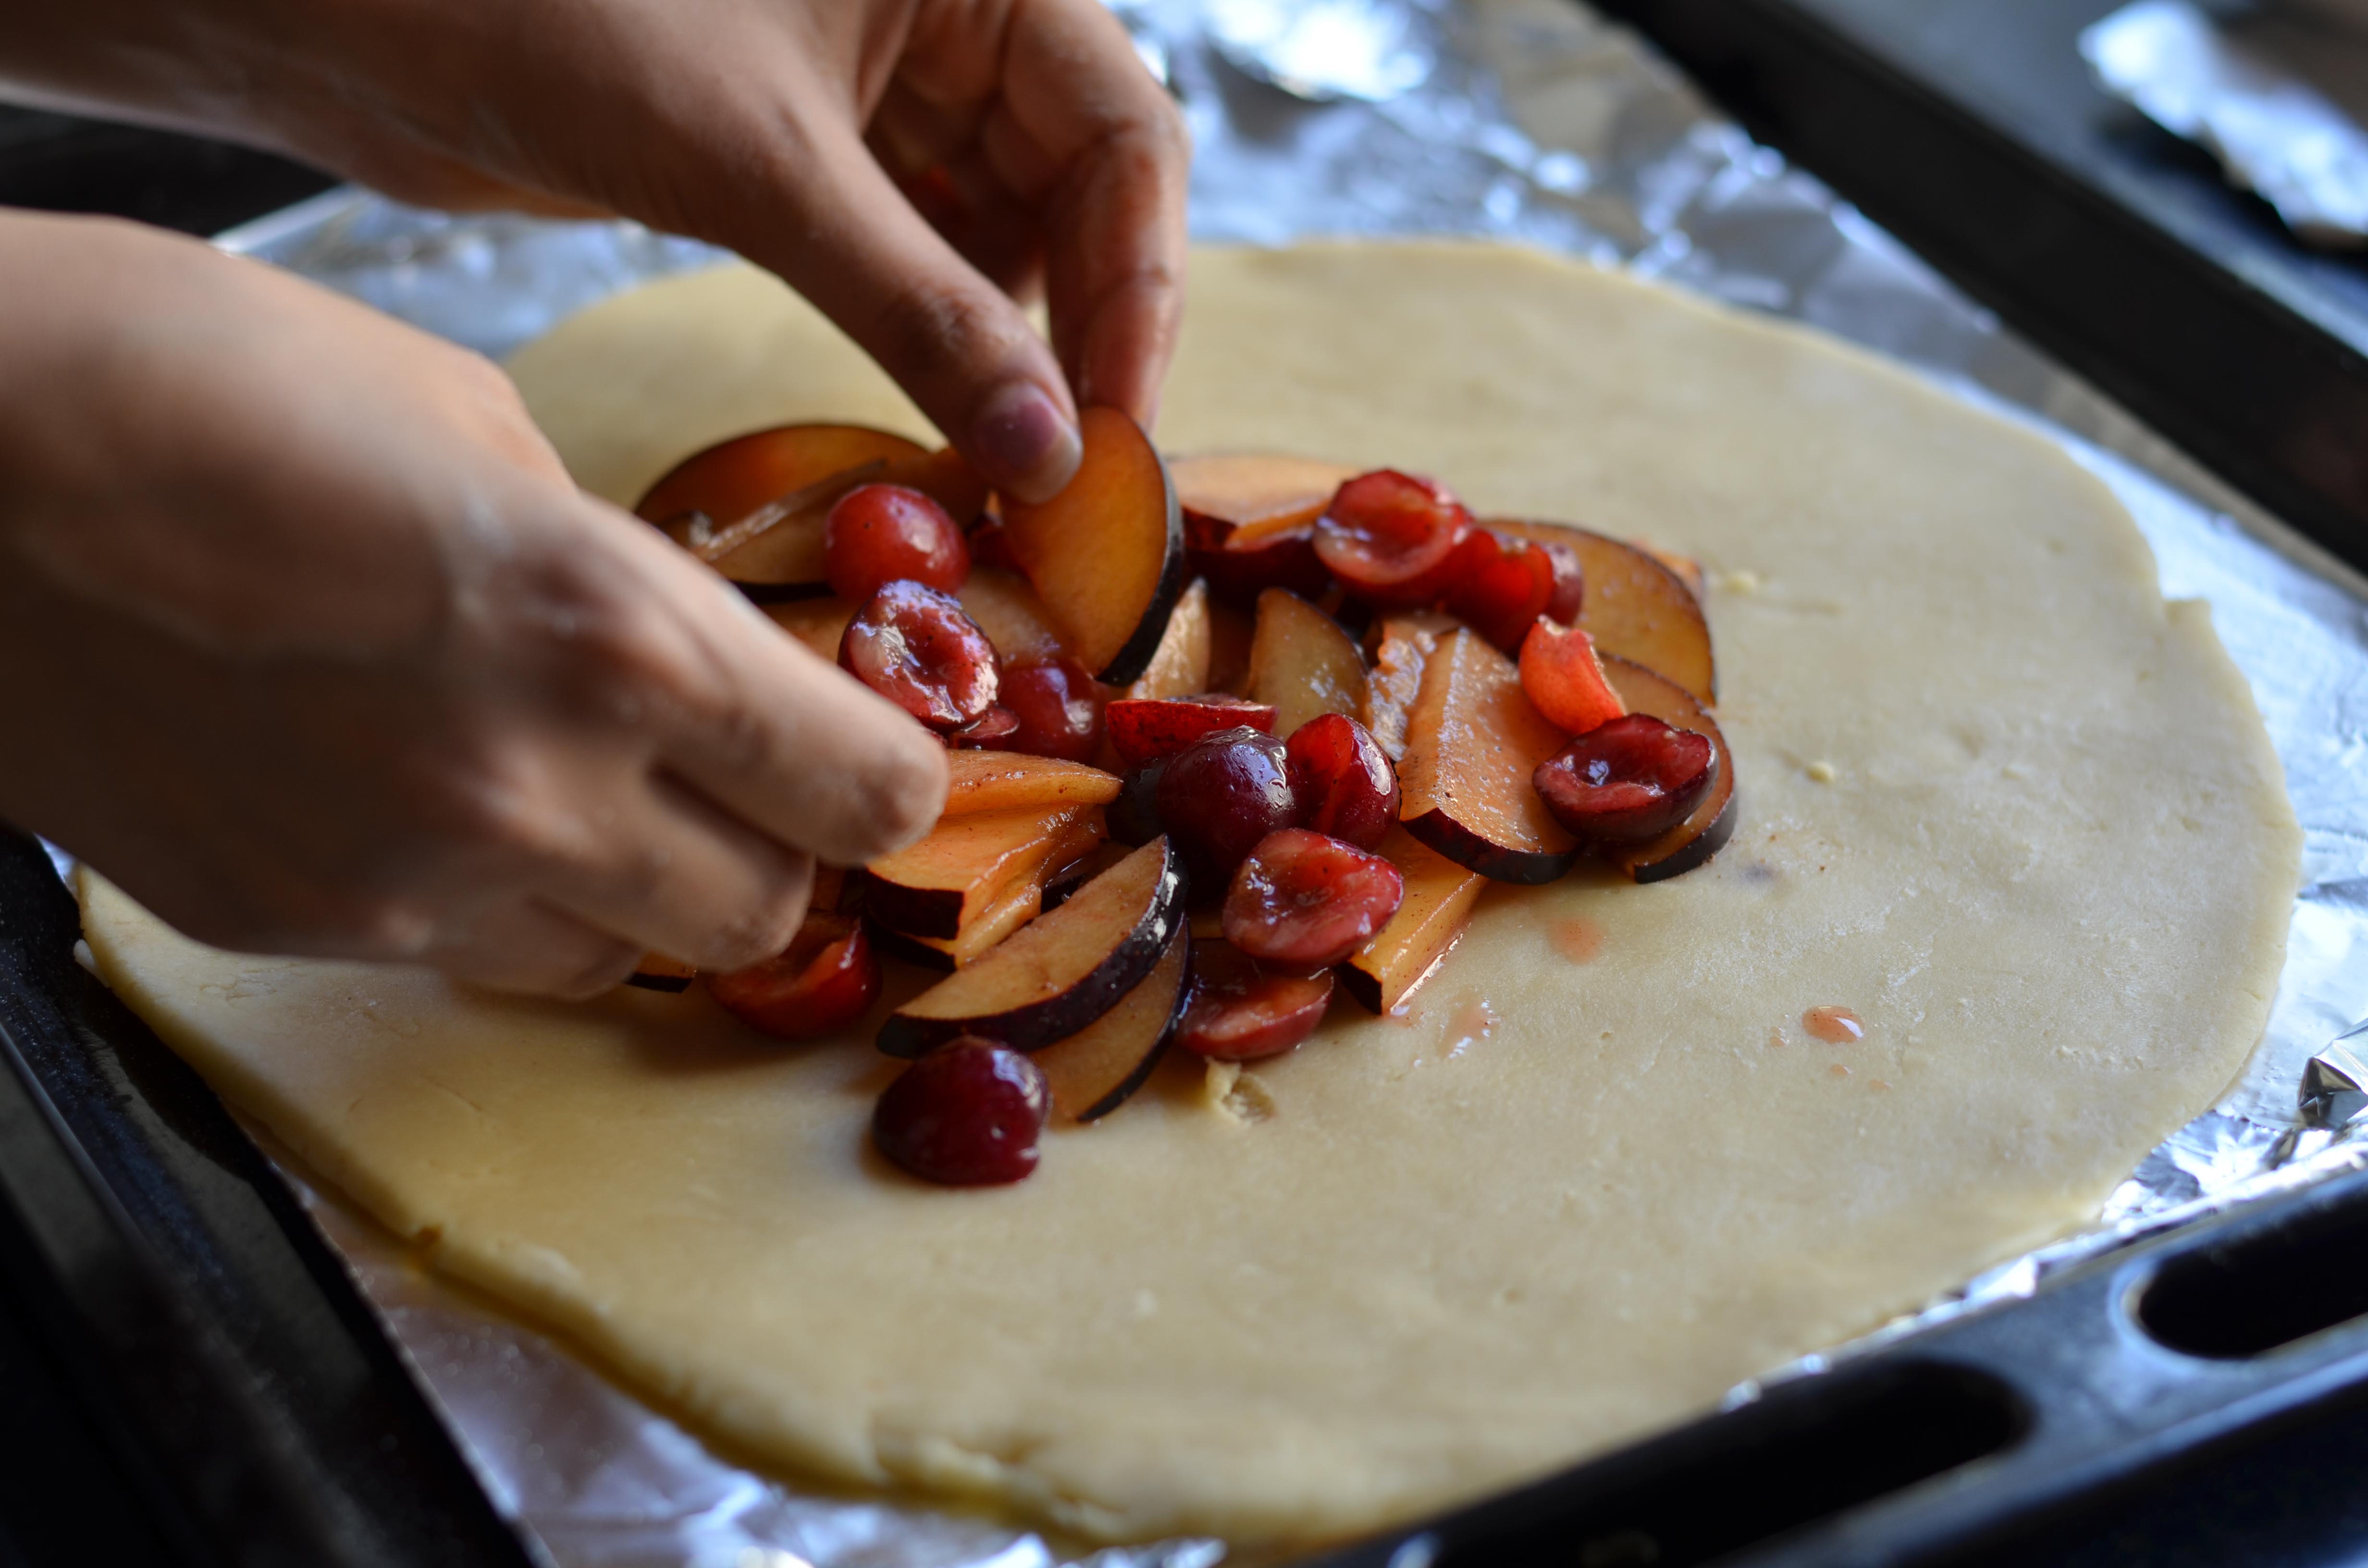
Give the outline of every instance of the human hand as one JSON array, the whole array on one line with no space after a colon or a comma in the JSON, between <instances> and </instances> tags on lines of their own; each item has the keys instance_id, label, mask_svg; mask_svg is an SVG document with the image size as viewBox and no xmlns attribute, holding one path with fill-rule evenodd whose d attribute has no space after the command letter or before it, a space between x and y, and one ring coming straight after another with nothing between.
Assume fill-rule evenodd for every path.
<instances>
[{"instance_id":1,"label":"human hand","mask_svg":"<svg viewBox=\"0 0 2368 1568\"><path fill-rule=\"evenodd\" d=\"M51 101L131 109L243 137L325 163L403 199L428 204L612 212L729 246L787 278L875 357L989 481L1027 499L1044 499L1075 471L1077 402L1115 403L1150 425L1180 310L1187 145L1178 116L1097 0L92 0L81 6L36 8L0 51L0 75ZM1048 296L1051 348L1031 330L1019 307L1042 287Z\"/></svg>"},{"instance_id":2,"label":"human hand","mask_svg":"<svg viewBox=\"0 0 2368 1568\"><path fill-rule=\"evenodd\" d=\"M941 748L897 710L812 654L646 526L576 492L500 372L484 360L268 267L112 222L0 215L0 663L13 698L0 748L0 814L74 850L189 936L236 949L423 962L501 988L583 995L621 979L645 947L716 970L754 962L784 946L806 905L813 859L853 864L910 840L933 824L946 788Z\"/></svg>"}]
</instances>

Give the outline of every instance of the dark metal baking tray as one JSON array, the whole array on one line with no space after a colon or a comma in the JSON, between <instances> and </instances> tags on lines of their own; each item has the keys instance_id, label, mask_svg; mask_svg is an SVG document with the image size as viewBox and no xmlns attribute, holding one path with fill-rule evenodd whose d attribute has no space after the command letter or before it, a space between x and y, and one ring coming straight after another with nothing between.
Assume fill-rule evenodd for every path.
<instances>
[{"instance_id":1,"label":"dark metal baking tray","mask_svg":"<svg viewBox=\"0 0 2368 1568\"><path fill-rule=\"evenodd\" d=\"M38 843L10 835L0 848L0 1259L8 1281L6 1326L42 1367L49 1406L114 1478L118 1506L63 1523L136 1537L140 1561L238 1563L518 1565L529 1557L477 1486L350 1283L264 1161L198 1077L73 959L78 912ZM1976 1313L1770 1390L1759 1399L1440 1521L1349 1548L1326 1562L1405 1568L1555 1562L1603 1568L2048 1560L2068 1540L2098 1536L2134 1494L2312 1422L2360 1422L2368 1396L2368 1174L2362 1172L2089 1265L2023 1301Z\"/></svg>"},{"instance_id":2,"label":"dark metal baking tray","mask_svg":"<svg viewBox=\"0 0 2368 1568\"><path fill-rule=\"evenodd\" d=\"M2227 187L2214 163L2094 86L2075 47L2078 33L2122 0L1600 0L1600 7L1645 31L1750 131L1815 174L2022 332L2250 496L2356 567L2368 568L2368 278L2360 259L2315 254L2294 240L2264 202Z\"/></svg>"},{"instance_id":3,"label":"dark metal baking tray","mask_svg":"<svg viewBox=\"0 0 2368 1568\"><path fill-rule=\"evenodd\" d=\"M2351 1560L2368 1538L2368 1506L2354 1484L2368 1454L2368 1175L2274 1200L2066 1275L2032 1298L1953 1322L1511 1495L1333 1554L1337 1563L1900 1563L1956 1562L2320 1563ZM492 1506L336 1258L204 1085L72 959L75 911L37 844L9 835L0 844L0 1373L6 1386L0 1562L516 1564L532 1557ZM1625 5L1739 111L2051 347L2358 565L2360 535L2342 492L2284 460L2274 437L2317 381L2260 401L2260 356L2293 353L2349 387L2357 360L2260 313L2281 297L2227 298L2123 213L2055 227L2077 182L1968 107L1838 24L1868 6L1761 0L1637 0ZM1925 222L1851 169L1923 157L1936 121L1977 145L1961 167L2003 217L1975 234ZM2215 350L2255 367L2221 388L2170 385L2128 352L2134 317L2189 306L2200 287ZM2036 273L2119 222L2087 307L2113 307L2096 322ZM1897 17L1930 19L1947 5L1899 0ZM2303 411L2346 411L2340 389Z\"/></svg>"}]
</instances>

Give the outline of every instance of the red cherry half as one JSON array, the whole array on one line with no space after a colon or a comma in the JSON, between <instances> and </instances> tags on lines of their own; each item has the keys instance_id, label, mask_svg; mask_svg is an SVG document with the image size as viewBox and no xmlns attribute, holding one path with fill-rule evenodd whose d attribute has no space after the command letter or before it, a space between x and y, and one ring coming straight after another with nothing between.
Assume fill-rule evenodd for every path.
<instances>
[{"instance_id":1,"label":"red cherry half","mask_svg":"<svg viewBox=\"0 0 2368 1568\"><path fill-rule=\"evenodd\" d=\"M1533 771L1532 785L1556 820L1580 840L1607 846L1647 841L1685 819L1713 782L1718 754L1708 737L1639 713L1611 720L1584 734Z\"/></svg>"},{"instance_id":2,"label":"red cherry half","mask_svg":"<svg viewBox=\"0 0 2368 1568\"><path fill-rule=\"evenodd\" d=\"M1064 657L1008 666L1002 673L999 702L1017 716L1017 731L1003 744L1003 749L1080 762L1092 762L1099 749L1104 729L1104 689L1081 665Z\"/></svg>"},{"instance_id":3,"label":"red cherry half","mask_svg":"<svg viewBox=\"0 0 2368 1568\"><path fill-rule=\"evenodd\" d=\"M1319 833L1295 828L1276 832L1258 843L1234 876L1221 915L1225 938L1253 959L1298 969L1312 969L1344 960L1372 937L1396 911L1404 897L1403 875L1390 861Z\"/></svg>"},{"instance_id":4,"label":"red cherry half","mask_svg":"<svg viewBox=\"0 0 2368 1568\"><path fill-rule=\"evenodd\" d=\"M948 1186L987 1186L1017 1182L1032 1173L1039 1160L1038 1141L1049 1111L1049 1089L1042 1071L1023 1054L985 1040L964 1035L918 1059L888 1086L876 1105L871 1129L874 1143L888 1159L923 1179Z\"/></svg>"},{"instance_id":5,"label":"red cherry half","mask_svg":"<svg viewBox=\"0 0 2368 1568\"><path fill-rule=\"evenodd\" d=\"M1552 565L1554 577L1554 591L1543 611L1548 618L1565 626L1575 626L1578 621L1584 603L1584 574L1582 561L1576 551L1562 543L1532 541L1534 547L1544 551Z\"/></svg>"},{"instance_id":6,"label":"red cherry half","mask_svg":"<svg viewBox=\"0 0 2368 1568\"><path fill-rule=\"evenodd\" d=\"M833 1032L860 1018L879 995L882 979L881 962L861 925L848 916L813 913L783 952L745 970L703 976L703 983L718 1003L748 1026L782 1039L798 1039Z\"/></svg>"},{"instance_id":7,"label":"red cherry half","mask_svg":"<svg viewBox=\"0 0 2368 1568\"><path fill-rule=\"evenodd\" d=\"M1436 482L1383 469L1345 482L1315 528L1315 551L1324 566L1348 589L1376 608L1415 608L1431 603L1452 582L1455 554L1474 528L1470 512Z\"/></svg>"},{"instance_id":8,"label":"red cherry half","mask_svg":"<svg viewBox=\"0 0 2368 1568\"><path fill-rule=\"evenodd\" d=\"M832 592L848 602L861 605L890 582L908 579L950 594L959 589L968 577L972 555L962 530L939 502L919 491L900 485L872 483L851 489L833 505L825 525L825 568Z\"/></svg>"},{"instance_id":9,"label":"red cherry half","mask_svg":"<svg viewBox=\"0 0 2368 1568\"><path fill-rule=\"evenodd\" d=\"M1015 750L1022 725L1019 717L1011 708L996 703L978 718L958 728L942 733L944 744L950 747L996 750Z\"/></svg>"},{"instance_id":10,"label":"red cherry half","mask_svg":"<svg viewBox=\"0 0 2368 1568\"><path fill-rule=\"evenodd\" d=\"M1277 709L1221 692L1173 699L1121 699L1109 703L1104 715L1113 748L1129 767L1139 766L1178 753L1210 733L1239 727L1272 732Z\"/></svg>"},{"instance_id":11,"label":"red cherry half","mask_svg":"<svg viewBox=\"0 0 2368 1568\"><path fill-rule=\"evenodd\" d=\"M1500 649L1516 652L1534 621L1554 602L1557 585L1555 562L1546 551L1526 540L1504 538L1484 528L1474 528L1460 548L1449 569L1452 581L1446 593L1443 607Z\"/></svg>"},{"instance_id":12,"label":"red cherry half","mask_svg":"<svg viewBox=\"0 0 2368 1568\"><path fill-rule=\"evenodd\" d=\"M896 581L883 586L850 619L839 645L838 664L873 690L894 701L922 722L940 731L957 730L981 718L997 701L1000 665L992 643L951 596L916 582Z\"/></svg>"},{"instance_id":13,"label":"red cherry half","mask_svg":"<svg viewBox=\"0 0 2368 1568\"><path fill-rule=\"evenodd\" d=\"M1267 587L1282 587L1311 600L1321 597L1330 585L1330 575L1315 551L1314 525L1304 523L1286 528L1241 528L1223 541L1194 547L1189 558L1188 574L1203 577L1219 600L1245 608L1254 607L1258 595Z\"/></svg>"},{"instance_id":14,"label":"red cherry half","mask_svg":"<svg viewBox=\"0 0 2368 1568\"><path fill-rule=\"evenodd\" d=\"M1296 824L1367 849L1375 846L1397 818L1401 799L1400 786L1387 756L1363 725L1339 713L1326 713L1303 723L1287 741L1288 772L1301 812Z\"/></svg>"},{"instance_id":15,"label":"red cherry half","mask_svg":"<svg viewBox=\"0 0 2368 1568\"><path fill-rule=\"evenodd\" d=\"M1198 940L1193 943L1191 987L1186 1011L1178 1025L1175 1043L1182 1049L1208 1058L1229 1061L1256 1060L1286 1052L1308 1037L1323 1020L1335 984L1329 969L1312 975L1266 973L1248 956L1223 942Z\"/></svg>"}]
</instances>

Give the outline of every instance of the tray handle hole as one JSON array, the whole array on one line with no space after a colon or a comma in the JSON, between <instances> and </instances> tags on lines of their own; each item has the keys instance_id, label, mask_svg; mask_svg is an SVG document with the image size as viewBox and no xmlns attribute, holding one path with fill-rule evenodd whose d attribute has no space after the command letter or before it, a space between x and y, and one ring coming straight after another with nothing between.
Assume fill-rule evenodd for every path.
<instances>
[{"instance_id":1,"label":"tray handle hole","mask_svg":"<svg viewBox=\"0 0 2368 1568\"><path fill-rule=\"evenodd\" d=\"M2201 1358L2238 1359L2260 1356L2368 1313L2368 1202L2318 1208L2278 1226L2171 1257L2142 1286L2132 1313L2146 1335L2168 1348Z\"/></svg>"},{"instance_id":2,"label":"tray handle hole","mask_svg":"<svg viewBox=\"0 0 2368 1568\"><path fill-rule=\"evenodd\" d=\"M1914 1485L2010 1446L2030 1425L2025 1406L2005 1383L1971 1369L1924 1361L1865 1373L1832 1374L1778 1388L1768 1399L1702 1429L1712 1440L1674 1462L1633 1452L1634 1478L1575 1502L1559 1502L1551 1483L1536 1491L1520 1524L1506 1519L1458 1540L1451 1531L1434 1559L1438 1568L1691 1568Z\"/></svg>"}]
</instances>

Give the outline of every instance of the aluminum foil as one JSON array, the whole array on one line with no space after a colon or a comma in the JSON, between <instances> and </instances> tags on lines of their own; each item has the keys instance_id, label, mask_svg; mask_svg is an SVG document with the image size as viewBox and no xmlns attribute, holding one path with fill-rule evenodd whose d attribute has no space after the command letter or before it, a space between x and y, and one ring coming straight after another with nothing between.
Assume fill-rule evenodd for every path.
<instances>
[{"instance_id":1,"label":"aluminum foil","mask_svg":"<svg viewBox=\"0 0 2368 1568\"><path fill-rule=\"evenodd\" d=\"M2291 0L2259 13L2221 20L2188 0L2138 0L2089 27L2078 43L2102 85L2172 133L2198 143L2218 159L2232 185L2254 190L2271 204L2298 238L2335 248L2368 244L2368 12L2351 0Z\"/></svg>"},{"instance_id":2,"label":"aluminum foil","mask_svg":"<svg viewBox=\"0 0 2368 1568\"><path fill-rule=\"evenodd\" d=\"M1971 1280L1964 1292L1857 1343L1769 1374L1797 1375L1970 1306L2030 1290L2048 1271L2245 1199L2368 1162L2368 1141L2347 1136L2368 1053L2314 1056L2368 1010L2368 585L2260 514L1969 302L1832 193L1724 120L1645 45L1565 0L1117 0L1143 57L1178 93L1196 138L1193 230L1202 239L1280 243L1303 234L1475 233L1542 244L1832 331L1918 368L1965 398L2036 425L2114 487L2155 547L2166 595L2209 598L2220 635L2252 682L2308 838L2285 969L2264 1042L2226 1097L2147 1157L2084 1233ZM420 1270L390 1238L325 1200L314 1208L500 1505L567 1568L1036 1565L1199 1568L1224 1557L1218 1543L1187 1540L1085 1556L1031 1531L908 1502L829 1495L740 1470L533 1331ZM347 191L223 238L445 335L501 355L588 301L643 278L713 261L716 252L633 227L428 214ZM2307 1072L2317 1121L2297 1119Z\"/></svg>"}]
</instances>

